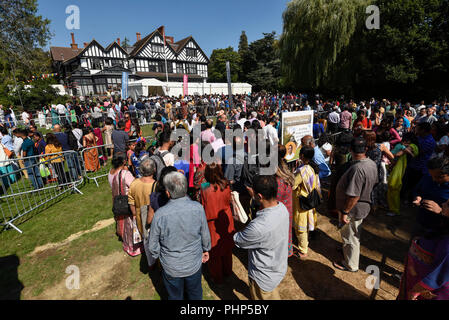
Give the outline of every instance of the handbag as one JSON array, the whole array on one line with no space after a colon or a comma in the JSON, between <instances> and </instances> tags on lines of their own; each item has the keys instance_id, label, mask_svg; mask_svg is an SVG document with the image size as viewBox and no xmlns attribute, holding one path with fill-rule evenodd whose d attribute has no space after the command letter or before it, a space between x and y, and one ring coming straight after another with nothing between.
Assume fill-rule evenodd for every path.
<instances>
[{"instance_id":1,"label":"handbag","mask_svg":"<svg viewBox=\"0 0 449 320\"><path fill-rule=\"evenodd\" d=\"M114 215L114 217L123 216L129 216L132 214L131 213L128 202L128 196L124 195L124 190L121 177L122 170L121 172L120 170L118 180L119 178L119 195L115 196L113 200L113 206L112 210Z\"/></svg>"},{"instance_id":2,"label":"handbag","mask_svg":"<svg viewBox=\"0 0 449 320\"><path fill-rule=\"evenodd\" d=\"M231 207L233 215L234 220L238 221L244 224L248 221L248 217L240 202L239 197L239 193L235 191L234 191L232 192L231 193Z\"/></svg>"},{"instance_id":3,"label":"handbag","mask_svg":"<svg viewBox=\"0 0 449 320\"><path fill-rule=\"evenodd\" d=\"M316 189L313 189L309 194L307 197L301 196L299 196L299 202L301 209L306 211L314 209L318 207L322 202L321 197L319 193Z\"/></svg>"},{"instance_id":4,"label":"handbag","mask_svg":"<svg viewBox=\"0 0 449 320\"><path fill-rule=\"evenodd\" d=\"M41 159L40 161L39 170L42 178L48 178L46 177L50 176L50 171L48 167L44 164L45 160Z\"/></svg>"},{"instance_id":5,"label":"handbag","mask_svg":"<svg viewBox=\"0 0 449 320\"><path fill-rule=\"evenodd\" d=\"M142 242L142 238L137 226L136 220L137 219L133 218L133 244L138 244Z\"/></svg>"},{"instance_id":6,"label":"handbag","mask_svg":"<svg viewBox=\"0 0 449 320\"><path fill-rule=\"evenodd\" d=\"M2 144L1 146L2 146L5 153L8 158L11 159L14 153L15 152L11 151Z\"/></svg>"}]
</instances>

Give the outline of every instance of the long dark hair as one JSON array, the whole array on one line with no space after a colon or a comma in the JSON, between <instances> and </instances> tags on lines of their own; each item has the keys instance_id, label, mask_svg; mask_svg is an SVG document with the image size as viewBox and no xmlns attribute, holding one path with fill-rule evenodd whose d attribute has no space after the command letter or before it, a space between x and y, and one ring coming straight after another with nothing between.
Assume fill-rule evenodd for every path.
<instances>
[{"instance_id":1,"label":"long dark hair","mask_svg":"<svg viewBox=\"0 0 449 320\"><path fill-rule=\"evenodd\" d=\"M222 191L226 189L229 185L229 181L224 178L223 173L221 166L221 165L214 163L210 164L208 164L205 169L204 178L205 176L206 181L215 186L215 191L217 191L217 186L219 186L221 190Z\"/></svg>"},{"instance_id":2,"label":"long dark hair","mask_svg":"<svg viewBox=\"0 0 449 320\"><path fill-rule=\"evenodd\" d=\"M309 165L312 167L316 174L319 174L320 170L318 166L313 160L314 155L315 155L315 149L309 146L303 146L300 151L300 155L304 157L308 162L308 166Z\"/></svg>"},{"instance_id":3,"label":"long dark hair","mask_svg":"<svg viewBox=\"0 0 449 320\"><path fill-rule=\"evenodd\" d=\"M57 138L53 133L48 133L46 136L46 141L47 145L53 145L57 148L61 148L62 146L62 145Z\"/></svg>"}]
</instances>

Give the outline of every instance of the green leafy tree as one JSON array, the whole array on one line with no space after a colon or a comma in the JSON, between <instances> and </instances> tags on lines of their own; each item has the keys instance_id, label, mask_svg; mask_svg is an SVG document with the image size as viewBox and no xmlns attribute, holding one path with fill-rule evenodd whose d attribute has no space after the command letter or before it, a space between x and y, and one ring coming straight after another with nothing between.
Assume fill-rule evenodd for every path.
<instances>
[{"instance_id":1,"label":"green leafy tree","mask_svg":"<svg viewBox=\"0 0 449 320\"><path fill-rule=\"evenodd\" d=\"M283 15L284 23L283 33L280 40L282 68L287 83L308 88L317 88L328 75L342 50L348 46L357 28L361 26L364 10L368 2L364 0L294 0L289 2Z\"/></svg>"},{"instance_id":2,"label":"green leafy tree","mask_svg":"<svg viewBox=\"0 0 449 320\"><path fill-rule=\"evenodd\" d=\"M250 71L248 67L246 62L247 62L249 51L248 39L246 34L245 31L242 31L240 38L239 44L239 48L238 52L240 56L241 60L241 71L239 75L240 81L246 81L247 77L247 75Z\"/></svg>"},{"instance_id":3,"label":"green leafy tree","mask_svg":"<svg viewBox=\"0 0 449 320\"><path fill-rule=\"evenodd\" d=\"M37 0L1 0L0 5L0 57L2 69L1 71L4 76L1 81L3 86L12 83L16 88L18 85L18 81L25 81L30 74L40 65L39 56L45 59L42 50L36 49L46 45L51 36L49 28L50 21L38 15Z\"/></svg>"},{"instance_id":4,"label":"green leafy tree","mask_svg":"<svg viewBox=\"0 0 449 320\"><path fill-rule=\"evenodd\" d=\"M130 47L130 42L128 38L126 37L125 37L122 43L121 42L121 46L124 48L126 48Z\"/></svg>"},{"instance_id":5,"label":"green leafy tree","mask_svg":"<svg viewBox=\"0 0 449 320\"><path fill-rule=\"evenodd\" d=\"M227 82L226 63L228 61L230 62L231 72L231 78L232 82L239 82L238 76L241 71L241 59L239 53L235 51L232 47L229 47L225 49L215 49L212 53L210 59L210 63L208 68L209 72L209 81L214 82Z\"/></svg>"},{"instance_id":6,"label":"green leafy tree","mask_svg":"<svg viewBox=\"0 0 449 320\"><path fill-rule=\"evenodd\" d=\"M251 43L249 46L246 62L247 72L247 81L253 86L255 91L265 90L273 92L279 89L281 74L280 56L278 42L276 38L276 34L274 31L270 33L263 33L264 37Z\"/></svg>"},{"instance_id":7,"label":"green leafy tree","mask_svg":"<svg viewBox=\"0 0 449 320\"><path fill-rule=\"evenodd\" d=\"M445 0L379 0L375 1L351 0L291 0L284 13L284 28L280 43L283 79L287 86L298 89L318 90L322 93L343 94L368 98L375 95L412 100L443 98L448 95L447 80L449 73L449 27L447 18L449 13L449 2ZM380 29L367 30L364 22L368 17L364 8L372 4L378 5L380 12Z\"/></svg>"}]
</instances>

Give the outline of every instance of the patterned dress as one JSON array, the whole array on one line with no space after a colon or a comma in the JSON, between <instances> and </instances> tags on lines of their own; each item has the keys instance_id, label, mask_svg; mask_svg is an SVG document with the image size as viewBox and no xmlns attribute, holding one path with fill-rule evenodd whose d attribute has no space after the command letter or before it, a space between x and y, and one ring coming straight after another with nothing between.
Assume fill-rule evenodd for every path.
<instances>
[{"instance_id":1,"label":"patterned dress","mask_svg":"<svg viewBox=\"0 0 449 320\"><path fill-rule=\"evenodd\" d=\"M277 200L285 205L289 213L289 236L288 255L289 257L293 256L292 235L293 214L292 207L292 186L288 184L282 179L278 177L277 176L278 189Z\"/></svg>"}]
</instances>

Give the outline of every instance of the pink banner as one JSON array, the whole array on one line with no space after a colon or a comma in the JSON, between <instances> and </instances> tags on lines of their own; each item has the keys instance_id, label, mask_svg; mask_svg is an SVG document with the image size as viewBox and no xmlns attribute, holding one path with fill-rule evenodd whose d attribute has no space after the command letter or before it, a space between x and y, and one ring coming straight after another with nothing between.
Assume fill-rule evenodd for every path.
<instances>
[{"instance_id":1,"label":"pink banner","mask_svg":"<svg viewBox=\"0 0 449 320\"><path fill-rule=\"evenodd\" d=\"M188 96L188 75L184 75L183 80L184 81L183 84L183 94L184 96Z\"/></svg>"}]
</instances>

